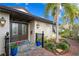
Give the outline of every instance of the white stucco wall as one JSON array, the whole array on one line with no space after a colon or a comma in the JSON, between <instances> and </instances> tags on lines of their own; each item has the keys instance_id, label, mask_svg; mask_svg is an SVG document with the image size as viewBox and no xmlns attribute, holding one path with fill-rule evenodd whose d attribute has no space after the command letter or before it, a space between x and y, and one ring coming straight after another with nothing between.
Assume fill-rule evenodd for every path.
<instances>
[{"instance_id":1,"label":"white stucco wall","mask_svg":"<svg viewBox=\"0 0 79 59\"><path fill-rule=\"evenodd\" d=\"M28 27L29 31L28 29L28 36L29 34L28 38L31 42L35 42L35 21L30 21L32 22L28 23ZM32 32L32 33L31 34L31 32Z\"/></svg>"},{"instance_id":2,"label":"white stucco wall","mask_svg":"<svg viewBox=\"0 0 79 59\"><path fill-rule=\"evenodd\" d=\"M10 24L9 20L10 16L9 18L9 14L4 13L0 12L0 18L3 17L4 17L6 21L6 25L5 23L4 27L1 27L0 25L0 54L4 53L5 40L4 39L6 31L7 32L11 32L9 31L10 27L9 29L9 22Z\"/></svg>"},{"instance_id":3,"label":"white stucco wall","mask_svg":"<svg viewBox=\"0 0 79 59\"><path fill-rule=\"evenodd\" d=\"M28 32L29 36L29 40L33 42L35 42L36 35L34 34L37 33L42 33L43 30L44 32L44 36L48 39L52 38L52 33L53 35L52 28L52 24L42 22L38 21L31 21L29 24L28 28L29 28ZM39 24L40 25L38 29L37 28L37 24ZM31 33L32 30L32 35Z\"/></svg>"},{"instance_id":4,"label":"white stucco wall","mask_svg":"<svg viewBox=\"0 0 79 59\"><path fill-rule=\"evenodd\" d=\"M49 39L50 38L51 38L53 32L52 31L52 24L42 22L38 21L35 21L35 33L42 33L43 30L44 32L44 36ZM39 28L37 29L36 23L37 24L39 24Z\"/></svg>"},{"instance_id":5,"label":"white stucco wall","mask_svg":"<svg viewBox=\"0 0 79 59\"><path fill-rule=\"evenodd\" d=\"M42 33L43 30L44 32L44 36L49 39L50 38L52 37L52 32L53 34L52 29L52 24L42 22L38 21L34 21L35 25L35 26L34 30L35 28L35 33ZM39 24L39 28L37 30L37 24Z\"/></svg>"}]
</instances>

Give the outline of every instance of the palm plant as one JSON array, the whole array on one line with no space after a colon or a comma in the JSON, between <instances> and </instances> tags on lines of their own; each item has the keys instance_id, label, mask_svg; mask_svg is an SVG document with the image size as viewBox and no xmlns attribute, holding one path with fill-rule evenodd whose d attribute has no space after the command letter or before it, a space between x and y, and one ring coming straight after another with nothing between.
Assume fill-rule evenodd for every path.
<instances>
[{"instance_id":1,"label":"palm plant","mask_svg":"<svg viewBox=\"0 0 79 59\"><path fill-rule=\"evenodd\" d=\"M51 11L51 15L54 17L54 21L56 24L56 42L59 43L59 34L58 29L59 31L59 25L58 27L59 23L58 25L58 19L60 12L60 8L61 6L64 11L64 15L68 16L67 17L68 19L69 17L71 24L76 16L77 18L78 13L79 15L79 10L76 4L62 3L63 4L59 3L49 3L46 5L45 12L45 16L48 16L50 11Z\"/></svg>"}]
</instances>

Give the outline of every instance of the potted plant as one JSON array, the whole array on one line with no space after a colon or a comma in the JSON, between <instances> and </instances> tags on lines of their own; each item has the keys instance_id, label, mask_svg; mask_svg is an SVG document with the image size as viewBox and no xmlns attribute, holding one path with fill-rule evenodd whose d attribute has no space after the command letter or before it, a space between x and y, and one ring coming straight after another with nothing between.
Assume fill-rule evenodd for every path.
<instances>
[{"instance_id":1,"label":"potted plant","mask_svg":"<svg viewBox=\"0 0 79 59\"><path fill-rule=\"evenodd\" d=\"M38 38L36 42L36 46L40 46L41 44L41 39Z\"/></svg>"},{"instance_id":2,"label":"potted plant","mask_svg":"<svg viewBox=\"0 0 79 59\"><path fill-rule=\"evenodd\" d=\"M16 55L18 51L17 44L16 43L12 43L11 46L11 54L10 52L11 56L15 56Z\"/></svg>"}]
</instances>

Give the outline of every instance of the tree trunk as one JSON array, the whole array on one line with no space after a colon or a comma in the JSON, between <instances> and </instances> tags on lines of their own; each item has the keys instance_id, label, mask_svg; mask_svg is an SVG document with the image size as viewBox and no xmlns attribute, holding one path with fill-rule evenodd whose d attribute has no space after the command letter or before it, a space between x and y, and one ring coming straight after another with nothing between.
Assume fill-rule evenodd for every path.
<instances>
[{"instance_id":1,"label":"tree trunk","mask_svg":"<svg viewBox=\"0 0 79 59\"><path fill-rule=\"evenodd\" d=\"M56 43L59 43L59 26L58 21L60 10L61 3L60 5L60 2L57 6L57 9L55 17L56 25Z\"/></svg>"},{"instance_id":2,"label":"tree trunk","mask_svg":"<svg viewBox=\"0 0 79 59\"><path fill-rule=\"evenodd\" d=\"M59 30L58 19L56 22L56 43L59 43L59 31L57 30Z\"/></svg>"},{"instance_id":3,"label":"tree trunk","mask_svg":"<svg viewBox=\"0 0 79 59\"><path fill-rule=\"evenodd\" d=\"M58 15L55 15L55 19L54 17L56 25L56 43L59 43L59 28L58 19Z\"/></svg>"}]
</instances>

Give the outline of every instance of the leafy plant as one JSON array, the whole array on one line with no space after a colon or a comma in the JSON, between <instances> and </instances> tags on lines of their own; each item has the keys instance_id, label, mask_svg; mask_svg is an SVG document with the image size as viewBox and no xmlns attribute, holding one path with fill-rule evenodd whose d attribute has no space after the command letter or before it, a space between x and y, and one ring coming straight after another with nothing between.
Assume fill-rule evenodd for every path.
<instances>
[{"instance_id":1,"label":"leafy plant","mask_svg":"<svg viewBox=\"0 0 79 59\"><path fill-rule=\"evenodd\" d=\"M47 48L49 51L53 51L54 49L54 44L49 43L48 45L47 43Z\"/></svg>"},{"instance_id":2,"label":"leafy plant","mask_svg":"<svg viewBox=\"0 0 79 59\"><path fill-rule=\"evenodd\" d=\"M52 51L56 50L55 49L55 45L53 41L51 40L45 40L44 46L47 50Z\"/></svg>"},{"instance_id":3,"label":"leafy plant","mask_svg":"<svg viewBox=\"0 0 79 59\"><path fill-rule=\"evenodd\" d=\"M69 39L63 39L62 38L61 43L65 43L69 45L70 46L69 42L67 40Z\"/></svg>"},{"instance_id":4,"label":"leafy plant","mask_svg":"<svg viewBox=\"0 0 79 59\"><path fill-rule=\"evenodd\" d=\"M38 41L41 42L42 42L42 39L38 38L37 41L38 43Z\"/></svg>"},{"instance_id":5,"label":"leafy plant","mask_svg":"<svg viewBox=\"0 0 79 59\"><path fill-rule=\"evenodd\" d=\"M60 35L65 38L67 38L72 37L73 31L68 30L70 29L66 29L62 32L60 32Z\"/></svg>"},{"instance_id":6,"label":"leafy plant","mask_svg":"<svg viewBox=\"0 0 79 59\"><path fill-rule=\"evenodd\" d=\"M73 33L73 39L78 40L79 42L79 24L74 24L73 27L73 31L74 35Z\"/></svg>"},{"instance_id":7,"label":"leafy plant","mask_svg":"<svg viewBox=\"0 0 79 59\"><path fill-rule=\"evenodd\" d=\"M57 49L62 49L64 51L68 51L70 49L70 45L67 41L67 40L64 39L59 42L61 43L55 43L54 41L50 40L45 40L44 45L46 46L44 46L47 50L51 51L55 51Z\"/></svg>"},{"instance_id":8,"label":"leafy plant","mask_svg":"<svg viewBox=\"0 0 79 59\"><path fill-rule=\"evenodd\" d=\"M57 48L61 49L65 51L69 50L70 47L69 44L65 43L66 42L62 42L58 44L57 43L56 48Z\"/></svg>"},{"instance_id":9,"label":"leafy plant","mask_svg":"<svg viewBox=\"0 0 79 59\"><path fill-rule=\"evenodd\" d=\"M16 43L12 43L11 46L11 48L17 48L17 44Z\"/></svg>"},{"instance_id":10,"label":"leafy plant","mask_svg":"<svg viewBox=\"0 0 79 59\"><path fill-rule=\"evenodd\" d=\"M57 29L56 34L56 39L57 37L56 42L57 43L59 43L59 34L57 33L59 33L58 29L59 31L59 26L57 20L58 22L58 18L60 13L60 6L63 7L64 11L64 15L67 17L64 17L65 20L68 19L71 21L68 23L73 24L74 19L77 17L79 17L79 9L77 5L76 4L64 3L49 3L47 4L46 5L45 12L45 16L48 17L49 17L49 12L54 18L54 20L53 20L56 25L56 31ZM51 14L50 12L51 10Z\"/></svg>"}]
</instances>

